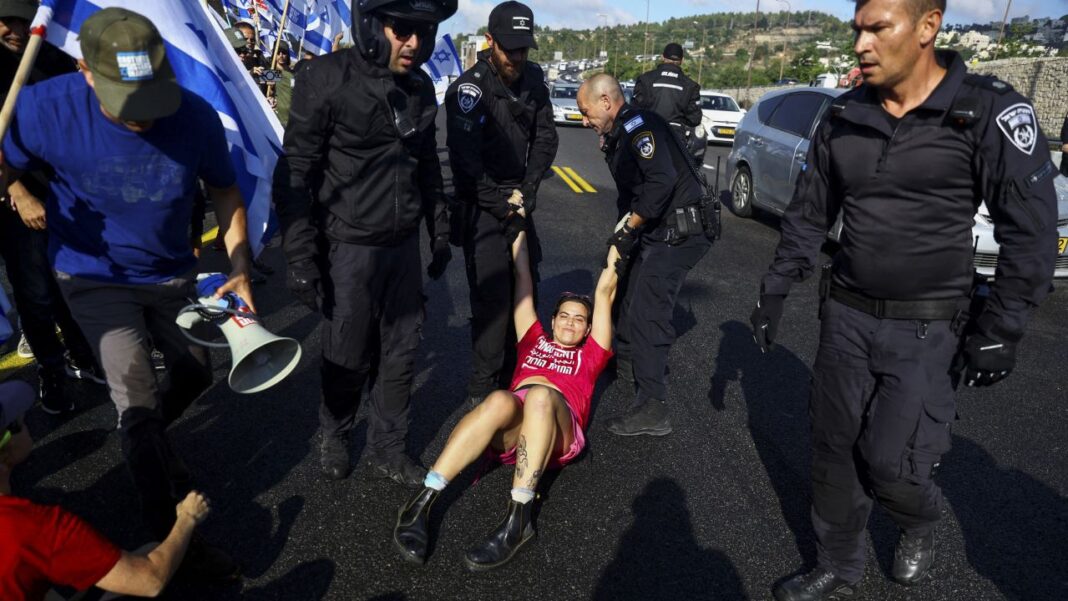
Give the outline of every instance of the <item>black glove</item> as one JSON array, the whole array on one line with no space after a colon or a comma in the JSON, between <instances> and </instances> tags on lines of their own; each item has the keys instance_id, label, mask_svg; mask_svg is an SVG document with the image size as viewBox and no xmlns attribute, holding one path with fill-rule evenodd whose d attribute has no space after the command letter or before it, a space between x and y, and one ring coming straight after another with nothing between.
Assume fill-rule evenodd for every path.
<instances>
[{"instance_id":1,"label":"black glove","mask_svg":"<svg viewBox=\"0 0 1068 601\"><path fill-rule=\"evenodd\" d=\"M1015 363L1016 342L997 341L981 333L974 333L966 339L963 350L964 367L963 376L963 382L968 386L977 387L991 385L1005 378L1013 370Z\"/></svg>"},{"instance_id":2,"label":"black glove","mask_svg":"<svg viewBox=\"0 0 1068 601\"><path fill-rule=\"evenodd\" d=\"M294 296L314 312L319 312L319 299L321 295L319 287L321 275L318 267L313 259L304 259L293 263L288 266L286 283L287 287Z\"/></svg>"},{"instance_id":3,"label":"black glove","mask_svg":"<svg viewBox=\"0 0 1068 601\"><path fill-rule=\"evenodd\" d=\"M750 317L754 340L764 353L774 348L774 341L783 312L785 296L762 294Z\"/></svg>"},{"instance_id":4,"label":"black glove","mask_svg":"<svg viewBox=\"0 0 1068 601\"><path fill-rule=\"evenodd\" d=\"M525 211L525 214L529 216L533 213L536 207L536 191L534 187L534 186L526 185L521 186L520 190L523 195L522 205Z\"/></svg>"},{"instance_id":5,"label":"black glove","mask_svg":"<svg viewBox=\"0 0 1068 601\"><path fill-rule=\"evenodd\" d=\"M520 232L525 231L527 226L526 218L514 211L511 211L502 223L503 233L510 247L514 243Z\"/></svg>"},{"instance_id":6,"label":"black glove","mask_svg":"<svg viewBox=\"0 0 1068 601\"><path fill-rule=\"evenodd\" d=\"M427 268L427 274L431 279L436 280L440 278L445 271L448 264L452 258L452 254L449 242L449 235L445 234L440 234L435 236L431 242L432 259Z\"/></svg>"},{"instance_id":7,"label":"black glove","mask_svg":"<svg viewBox=\"0 0 1068 601\"><path fill-rule=\"evenodd\" d=\"M615 246L623 262L627 262L632 251L638 239L637 229L631 228L625 223L621 227L610 236L606 243L609 246Z\"/></svg>"}]
</instances>

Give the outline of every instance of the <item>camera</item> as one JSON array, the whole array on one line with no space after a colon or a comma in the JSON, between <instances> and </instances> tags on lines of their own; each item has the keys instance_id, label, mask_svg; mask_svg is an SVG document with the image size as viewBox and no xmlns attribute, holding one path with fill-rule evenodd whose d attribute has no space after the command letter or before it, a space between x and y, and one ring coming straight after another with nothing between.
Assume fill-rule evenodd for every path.
<instances>
[{"instance_id":1,"label":"camera","mask_svg":"<svg viewBox=\"0 0 1068 601\"><path fill-rule=\"evenodd\" d=\"M281 78L281 73L276 70L264 70L262 74L255 76L255 82L258 84L268 84L277 83Z\"/></svg>"}]
</instances>

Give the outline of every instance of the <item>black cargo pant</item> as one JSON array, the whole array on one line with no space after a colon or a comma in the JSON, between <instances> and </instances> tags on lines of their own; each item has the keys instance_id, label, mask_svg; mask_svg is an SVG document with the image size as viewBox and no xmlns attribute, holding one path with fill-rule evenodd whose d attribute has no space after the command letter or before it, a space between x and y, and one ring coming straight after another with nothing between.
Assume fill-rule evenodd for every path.
<instances>
[{"instance_id":1,"label":"black cargo pant","mask_svg":"<svg viewBox=\"0 0 1068 601\"><path fill-rule=\"evenodd\" d=\"M469 203L465 208L467 218L465 222L464 253L471 305L472 369L467 392L472 396L484 396L497 389L508 386L516 360L516 340L513 316L514 283L511 262L511 250L503 233L500 221L491 214ZM528 218L527 241L533 279L537 282L537 264L540 260L540 247L532 218Z\"/></svg>"},{"instance_id":2,"label":"black cargo pant","mask_svg":"<svg viewBox=\"0 0 1068 601\"><path fill-rule=\"evenodd\" d=\"M712 243L706 236L700 235L690 237L674 246L647 236L642 238L639 254L634 259L629 269L623 297L621 298L616 341L616 353L623 364L631 363L637 388L637 402L642 403L652 400L665 401L667 397L667 373L670 348L677 337L672 321L675 305L682 286L688 273L708 251Z\"/></svg>"},{"instance_id":3,"label":"black cargo pant","mask_svg":"<svg viewBox=\"0 0 1068 601\"><path fill-rule=\"evenodd\" d=\"M959 342L949 320L928 321L881 319L829 299L824 304L819 347L814 367L810 404L813 444L812 476L813 494L812 522L818 540L818 564L850 582L862 578L865 560L865 529L874 499L879 502L901 529L918 536L930 532L939 520L943 502L941 492L931 478L934 469L951 444L950 426L955 417L954 394L949 370Z\"/></svg>"},{"instance_id":4,"label":"black cargo pant","mask_svg":"<svg viewBox=\"0 0 1068 601\"><path fill-rule=\"evenodd\" d=\"M57 272L56 279L72 311L85 333L105 374L111 398L117 412L122 453L140 497L144 523L157 540L165 539L174 524L176 504L191 490L191 476L167 439L166 430L202 392L212 385L212 369L207 349L192 343L183 336L175 322L178 312L195 297L194 274L190 273L155 284L125 284L100 282ZM163 382L159 384L150 356L153 346L163 353L168 372Z\"/></svg>"},{"instance_id":5,"label":"black cargo pant","mask_svg":"<svg viewBox=\"0 0 1068 601\"><path fill-rule=\"evenodd\" d=\"M40 367L44 369L62 370L64 365L64 349L69 350L73 359L84 367L93 359L93 353L80 328L72 317L56 283L48 257L48 237L46 232L33 230L25 226L18 214L4 206L0 208L0 254L4 261L21 323L21 327ZM56 331L57 324L62 332L63 342L58 337Z\"/></svg>"},{"instance_id":6,"label":"black cargo pant","mask_svg":"<svg viewBox=\"0 0 1068 601\"><path fill-rule=\"evenodd\" d=\"M324 436L347 437L352 428L363 388L370 384L367 445L377 458L384 460L405 453L409 405L415 360L424 314L419 237L417 233L394 247L370 246L333 241L329 243L323 281L322 367L322 400L319 415Z\"/></svg>"}]
</instances>

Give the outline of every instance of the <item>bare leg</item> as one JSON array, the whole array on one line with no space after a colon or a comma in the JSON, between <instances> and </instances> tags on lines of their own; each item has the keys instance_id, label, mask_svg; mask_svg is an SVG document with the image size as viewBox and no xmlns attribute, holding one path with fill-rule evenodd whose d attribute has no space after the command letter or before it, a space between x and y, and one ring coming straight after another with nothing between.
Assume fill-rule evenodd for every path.
<instances>
[{"instance_id":1,"label":"bare leg","mask_svg":"<svg viewBox=\"0 0 1068 601\"><path fill-rule=\"evenodd\" d=\"M574 435L572 429L571 414L562 395L551 387L535 386L529 390L525 398L518 441L516 445L516 466L513 478L513 488L523 488L534 490L548 463L554 449L561 455L572 444Z\"/></svg>"},{"instance_id":2,"label":"bare leg","mask_svg":"<svg viewBox=\"0 0 1068 601\"><path fill-rule=\"evenodd\" d=\"M491 442L498 441L497 447L507 445L509 437L514 441L523 420L523 412L517 399L509 390L497 390L486 397L483 402L464 416L451 433L444 449L431 468L448 480L452 480L467 466L479 458Z\"/></svg>"}]
</instances>

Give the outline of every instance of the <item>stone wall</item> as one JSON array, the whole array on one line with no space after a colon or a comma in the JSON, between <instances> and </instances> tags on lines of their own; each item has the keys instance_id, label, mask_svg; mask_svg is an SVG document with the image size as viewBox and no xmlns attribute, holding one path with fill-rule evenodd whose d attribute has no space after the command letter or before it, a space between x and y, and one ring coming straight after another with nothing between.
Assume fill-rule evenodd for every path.
<instances>
[{"instance_id":1,"label":"stone wall","mask_svg":"<svg viewBox=\"0 0 1068 601\"><path fill-rule=\"evenodd\" d=\"M1058 138L1068 106L1068 58L1062 57L1044 58L1017 58L992 61L969 66L970 71L982 74L993 75L1009 83L1034 103L1041 127L1050 140ZM749 107L765 93L784 89L801 87L803 83L796 86L754 86L747 91L745 87L718 89L714 91L731 95L744 107Z\"/></svg>"},{"instance_id":2,"label":"stone wall","mask_svg":"<svg viewBox=\"0 0 1068 601\"><path fill-rule=\"evenodd\" d=\"M968 66L971 72L995 76L1009 83L1019 92L1030 99L1034 104L1040 125L1049 139L1058 139L1068 106L1068 57L1049 57L1047 58L1016 58L985 62Z\"/></svg>"}]
</instances>

